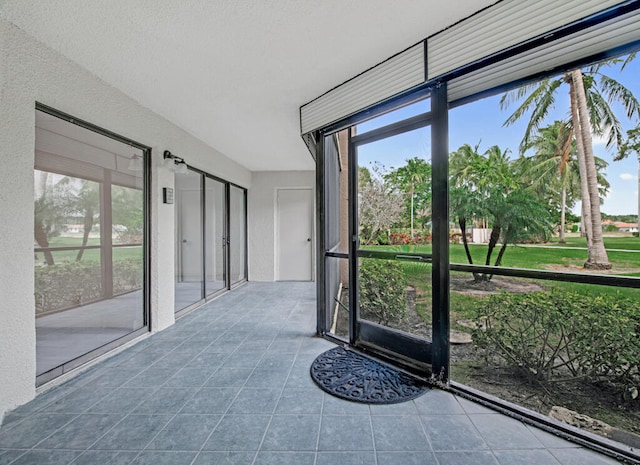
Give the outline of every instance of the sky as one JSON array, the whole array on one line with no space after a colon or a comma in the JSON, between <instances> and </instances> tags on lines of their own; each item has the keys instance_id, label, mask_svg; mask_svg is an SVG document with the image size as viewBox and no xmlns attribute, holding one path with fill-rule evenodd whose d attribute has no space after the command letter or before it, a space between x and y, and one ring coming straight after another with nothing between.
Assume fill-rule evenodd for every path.
<instances>
[{"instance_id":1,"label":"sky","mask_svg":"<svg viewBox=\"0 0 640 465\"><path fill-rule=\"evenodd\" d=\"M516 102L505 110L501 110L499 103L502 93L452 109L449 113L449 151L454 151L465 143L475 146L480 143L480 154L495 144L502 149L509 149L512 157L518 157L518 148L526 127L528 116L508 127L503 126L504 122L517 106ZM610 184L610 189L601 206L601 212L611 215L638 214L638 159L633 153L623 161L612 161L615 154L615 148L607 149L604 140L594 138L594 154L608 162L605 175ZM430 129L427 127L377 142L361 146L358 151L359 162L360 166L370 166L376 163L388 168L403 166L408 158L417 157L430 159ZM640 100L640 56L628 64L621 73L620 66L603 68L602 72L623 84ZM412 105L357 126L360 133L428 110L427 103ZM542 127L559 119L566 119L570 114L568 86L562 85L558 92L554 110L550 112ZM634 127L637 122L628 120L619 106L613 105L613 109L620 121L624 131ZM573 209L574 214L579 214L580 206L579 201Z\"/></svg>"}]
</instances>

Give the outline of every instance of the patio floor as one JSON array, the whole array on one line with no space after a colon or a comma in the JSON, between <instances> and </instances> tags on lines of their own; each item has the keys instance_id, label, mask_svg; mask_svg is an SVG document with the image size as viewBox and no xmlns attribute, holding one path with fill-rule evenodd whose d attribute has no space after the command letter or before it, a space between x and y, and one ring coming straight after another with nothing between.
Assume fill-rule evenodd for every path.
<instances>
[{"instance_id":1,"label":"patio floor","mask_svg":"<svg viewBox=\"0 0 640 465\"><path fill-rule=\"evenodd\" d=\"M334 345L315 336L315 283L250 283L181 318L174 326L151 337L39 396L35 400L5 415L4 425L0 429L0 465L19 464L183 465L224 464L262 465L397 464L483 465L546 464L585 465L610 464L618 462L443 391L432 389L414 401L387 406L372 406L339 400L318 389L309 376L309 366L317 355Z\"/></svg>"}]
</instances>

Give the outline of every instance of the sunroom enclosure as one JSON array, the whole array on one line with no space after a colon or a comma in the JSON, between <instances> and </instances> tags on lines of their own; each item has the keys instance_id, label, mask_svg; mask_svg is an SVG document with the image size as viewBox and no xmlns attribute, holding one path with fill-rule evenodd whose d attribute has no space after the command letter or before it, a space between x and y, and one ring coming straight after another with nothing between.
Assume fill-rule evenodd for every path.
<instances>
[{"instance_id":1,"label":"sunroom enclosure","mask_svg":"<svg viewBox=\"0 0 640 465\"><path fill-rule=\"evenodd\" d=\"M318 244L318 287L318 333L388 360L434 380L463 395L469 396L586 444L638 459L634 453L540 415L456 383L450 372L450 298L450 279L453 274L480 274L541 283L571 283L578 293L593 295L622 288L625 296L635 295L632 290L640 288L640 279L635 275L592 273L529 268L525 266L467 264L450 256L453 211L450 207L450 154L459 148L449 146L448 118L451 109L571 70L635 51L640 47L640 36L631 24L637 20L639 5L635 2L626 2L601 11L603 5L592 5L577 12L567 5L565 24L541 19L533 14L521 21L531 27L520 36L512 32L485 44L481 40L500 30L498 12L507 15L512 4L498 4L404 51L301 107L301 125L304 139L315 157L317 166ZM420 127L428 129L422 137L431 154L424 159L431 165L430 190L430 246L423 248L381 248L363 247L363 229L362 166L357 162L361 146L413 131ZM394 328L393 322L382 317L374 322L364 304L363 271L373 262L386 263L380 269L394 270L396 263L421 267L430 272L421 274L422 286L430 291L428 306L432 335L416 334ZM393 118L425 97L431 102L429 110L403 118ZM479 48L465 56L461 37L473 31ZM393 287L393 278L389 276L383 282L388 290ZM348 329L338 320L341 313L348 317ZM367 130L366 122L387 121ZM463 229L455 241L468 233ZM495 12L496 20L487 18Z\"/></svg>"}]
</instances>

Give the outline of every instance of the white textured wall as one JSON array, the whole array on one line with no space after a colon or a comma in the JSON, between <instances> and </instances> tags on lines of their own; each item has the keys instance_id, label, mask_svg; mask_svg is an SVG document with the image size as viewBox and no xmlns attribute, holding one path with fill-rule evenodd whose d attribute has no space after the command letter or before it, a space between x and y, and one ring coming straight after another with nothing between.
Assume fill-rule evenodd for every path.
<instances>
[{"instance_id":1,"label":"white textured wall","mask_svg":"<svg viewBox=\"0 0 640 465\"><path fill-rule=\"evenodd\" d=\"M312 188L315 196L315 171L292 171L290 172L253 172L252 181L252 186L248 193L248 209L249 225L248 238L249 260L249 281L275 281L276 243L276 194L278 188Z\"/></svg>"},{"instance_id":2,"label":"white textured wall","mask_svg":"<svg viewBox=\"0 0 640 465\"><path fill-rule=\"evenodd\" d=\"M7 411L33 398L35 394L35 335L33 258L33 183L35 105L36 101L152 147L152 166L151 300L153 329L158 330L173 324L174 206L161 204L161 188L173 186L173 173L159 166L163 151L167 149L185 158L189 164L246 187L251 187L251 173L213 149L32 38L0 18L0 167L0 304L0 421Z\"/></svg>"}]
</instances>

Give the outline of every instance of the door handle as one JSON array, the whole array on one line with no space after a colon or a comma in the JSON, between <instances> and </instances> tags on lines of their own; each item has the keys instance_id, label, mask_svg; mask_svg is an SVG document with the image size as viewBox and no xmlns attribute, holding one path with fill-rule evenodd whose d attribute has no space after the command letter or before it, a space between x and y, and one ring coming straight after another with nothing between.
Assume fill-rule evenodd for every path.
<instances>
[{"instance_id":1,"label":"door handle","mask_svg":"<svg viewBox=\"0 0 640 465\"><path fill-rule=\"evenodd\" d=\"M311 238L307 238L307 242L311 242Z\"/></svg>"}]
</instances>

